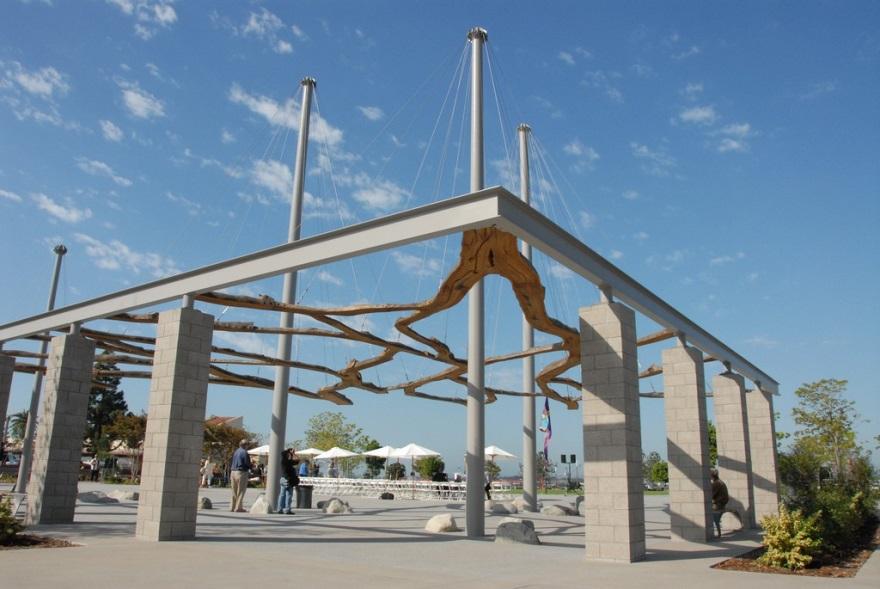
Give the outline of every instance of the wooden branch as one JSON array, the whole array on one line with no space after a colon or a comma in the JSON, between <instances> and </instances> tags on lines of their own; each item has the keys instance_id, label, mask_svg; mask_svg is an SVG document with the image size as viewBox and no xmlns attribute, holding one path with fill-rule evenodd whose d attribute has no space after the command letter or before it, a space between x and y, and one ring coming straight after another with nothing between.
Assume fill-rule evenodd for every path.
<instances>
[{"instance_id":1,"label":"wooden branch","mask_svg":"<svg viewBox=\"0 0 880 589\"><path fill-rule=\"evenodd\" d=\"M652 333L642 337L637 340L637 346L642 346L655 343L676 337L676 331L671 329L665 328L665 329Z\"/></svg>"},{"instance_id":2,"label":"wooden branch","mask_svg":"<svg viewBox=\"0 0 880 589\"><path fill-rule=\"evenodd\" d=\"M639 378L646 378L658 375L663 373L663 368L656 364L651 364L649 367L639 373Z\"/></svg>"},{"instance_id":3,"label":"wooden branch","mask_svg":"<svg viewBox=\"0 0 880 589\"><path fill-rule=\"evenodd\" d=\"M4 355L14 357L25 358L42 359L47 359L48 355L35 352L26 351L22 350L0 350L0 355Z\"/></svg>"}]
</instances>

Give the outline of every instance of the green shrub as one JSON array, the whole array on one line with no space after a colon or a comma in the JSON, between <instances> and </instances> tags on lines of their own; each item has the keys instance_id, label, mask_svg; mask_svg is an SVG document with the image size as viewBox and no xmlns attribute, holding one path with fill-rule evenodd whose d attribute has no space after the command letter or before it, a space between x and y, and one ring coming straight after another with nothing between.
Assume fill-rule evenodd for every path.
<instances>
[{"instance_id":1,"label":"green shrub","mask_svg":"<svg viewBox=\"0 0 880 589\"><path fill-rule=\"evenodd\" d=\"M404 465L400 463L391 463L386 466L386 475L389 480L398 480L406 477L406 469Z\"/></svg>"},{"instance_id":2,"label":"green shrub","mask_svg":"<svg viewBox=\"0 0 880 589\"><path fill-rule=\"evenodd\" d=\"M761 564L795 570L802 569L810 563L822 544L819 537L818 514L805 518L800 511L789 512L785 506L781 506L779 515L771 515L763 517L760 523L764 531L764 543L766 547L765 553L758 559Z\"/></svg>"},{"instance_id":3,"label":"green shrub","mask_svg":"<svg viewBox=\"0 0 880 589\"><path fill-rule=\"evenodd\" d=\"M11 500L7 497L0 500L0 545L10 544L25 527L13 516L11 506Z\"/></svg>"}]
</instances>

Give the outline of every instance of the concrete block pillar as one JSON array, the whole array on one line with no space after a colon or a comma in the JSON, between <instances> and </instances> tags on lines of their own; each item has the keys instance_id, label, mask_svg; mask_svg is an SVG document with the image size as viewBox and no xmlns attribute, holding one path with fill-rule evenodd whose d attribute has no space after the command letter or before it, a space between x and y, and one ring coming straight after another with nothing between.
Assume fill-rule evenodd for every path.
<instances>
[{"instance_id":1,"label":"concrete block pillar","mask_svg":"<svg viewBox=\"0 0 880 589\"><path fill-rule=\"evenodd\" d=\"M695 348L679 345L662 351L664 403L666 426L669 476L670 531L672 540L703 542L710 540L712 535L711 502L709 475L710 467L703 358L702 353Z\"/></svg>"},{"instance_id":2,"label":"concrete block pillar","mask_svg":"<svg viewBox=\"0 0 880 589\"><path fill-rule=\"evenodd\" d=\"M11 388L12 380L14 372L15 359L13 357L0 354L0 432L6 432L5 427ZM4 444L5 440L0 440L0 445ZM0 437L4 434L0 433Z\"/></svg>"},{"instance_id":3,"label":"concrete block pillar","mask_svg":"<svg viewBox=\"0 0 880 589\"><path fill-rule=\"evenodd\" d=\"M44 382L44 398L41 415L37 425L31 475L26 488L28 498L26 524L69 523L73 521L81 459L83 436L85 430L89 397L92 385L92 375L96 344L80 335L72 334L54 337L51 343Z\"/></svg>"},{"instance_id":4,"label":"concrete block pillar","mask_svg":"<svg viewBox=\"0 0 880 589\"><path fill-rule=\"evenodd\" d=\"M778 472L775 424L772 394L758 388L746 394L752 472L755 519L759 522L763 516L778 514Z\"/></svg>"},{"instance_id":5,"label":"concrete block pillar","mask_svg":"<svg viewBox=\"0 0 880 589\"><path fill-rule=\"evenodd\" d=\"M731 372L725 372L714 377L713 386L718 454L718 463L720 478L727 485L729 496L728 510L736 511L740 517L744 527L755 527L752 488L752 477L747 410L743 377Z\"/></svg>"},{"instance_id":6,"label":"concrete block pillar","mask_svg":"<svg viewBox=\"0 0 880 589\"><path fill-rule=\"evenodd\" d=\"M211 346L214 317L190 308L182 308L159 313L145 442L136 529L136 538L153 541L194 539L195 535L199 480L199 464L202 453Z\"/></svg>"},{"instance_id":7,"label":"concrete block pillar","mask_svg":"<svg viewBox=\"0 0 880 589\"><path fill-rule=\"evenodd\" d=\"M644 502L642 484L640 413L635 317L633 310L619 303L603 302L580 310L581 350L583 397L584 478L586 511L586 551L588 559L630 562L642 560L645 554Z\"/></svg>"}]
</instances>

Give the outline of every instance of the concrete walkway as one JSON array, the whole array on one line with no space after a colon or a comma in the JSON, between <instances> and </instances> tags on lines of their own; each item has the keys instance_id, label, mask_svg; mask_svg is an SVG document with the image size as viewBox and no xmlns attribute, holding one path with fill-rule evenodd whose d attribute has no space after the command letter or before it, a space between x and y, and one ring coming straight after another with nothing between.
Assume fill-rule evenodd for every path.
<instances>
[{"instance_id":1,"label":"concrete walkway","mask_svg":"<svg viewBox=\"0 0 880 589\"><path fill-rule=\"evenodd\" d=\"M202 493L212 499L216 510L199 513L197 541L154 543L134 540L136 503L102 504L77 503L75 525L34 527L33 532L65 537L81 546L76 548L0 551L0 586L57 589L120 587L239 587L278 582L280 586L366 589L399 587L492 588L626 587L676 589L693 587L742 588L880 587L880 561L875 554L855 579L828 579L710 570L711 565L759 544L755 532L728 535L720 542L709 544L672 543L669 539L665 496L646 496L648 561L632 564L585 562L583 518L528 514L542 538L543 546L496 545L491 539L467 540L463 532L441 535L424 533L424 523L434 514L452 512L462 527L464 523L464 505L455 503L347 498L355 512L349 515L325 515L316 510L300 510L294 516L235 514L229 512L229 489L209 489ZM111 491L113 486L80 482L80 491L96 490ZM492 533L500 517L487 517L486 531ZM260 492L249 488L245 501L249 506ZM563 498L543 497L544 502L566 502Z\"/></svg>"}]
</instances>

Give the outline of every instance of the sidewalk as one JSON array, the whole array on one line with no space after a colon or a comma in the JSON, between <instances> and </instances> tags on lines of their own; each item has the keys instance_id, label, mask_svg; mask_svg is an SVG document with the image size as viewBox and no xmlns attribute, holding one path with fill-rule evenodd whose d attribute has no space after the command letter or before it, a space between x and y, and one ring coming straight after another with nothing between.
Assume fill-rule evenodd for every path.
<instances>
[{"instance_id":1,"label":"sidewalk","mask_svg":"<svg viewBox=\"0 0 880 589\"><path fill-rule=\"evenodd\" d=\"M82 546L74 548L0 551L0 578L3 586L39 589L114 587L155 588L162 586L226 587L278 582L283 586L363 589L419 586L467 588L634 587L740 589L829 587L880 587L880 561L875 554L855 579L829 579L710 570L712 564L756 546L758 537L754 532L731 535L714 544L672 543L668 538L665 496L646 496L648 560L634 564L597 563L584 561L582 518L528 514L542 538L543 546L495 545L491 535L483 540L467 540L463 532L436 536L423 531L424 523L436 513L452 512L463 527L464 505L435 502L349 498L354 514L329 516L314 510L300 510L294 516L229 514L229 489L211 489L204 492L214 502L215 510L199 513L197 541L152 543L133 539L136 503L78 504L75 525L32 527L33 532L63 536ZM113 489L107 485L81 483L80 491ZM501 518L487 516L486 529L490 535ZM259 493L249 488L245 501L249 506ZM544 497L545 503L563 502L563 498Z\"/></svg>"}]
</instances>

